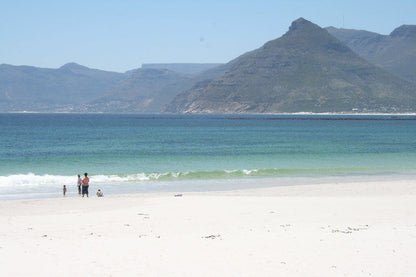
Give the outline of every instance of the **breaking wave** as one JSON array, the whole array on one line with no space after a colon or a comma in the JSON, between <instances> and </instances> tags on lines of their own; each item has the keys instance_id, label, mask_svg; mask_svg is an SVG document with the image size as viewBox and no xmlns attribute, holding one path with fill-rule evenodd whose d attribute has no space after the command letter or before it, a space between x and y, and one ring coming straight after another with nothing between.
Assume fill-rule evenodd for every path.
<instances>
[{"instance_id":1,"label":"breaking wave","mask_svg":"<svg viewBox=\"0 0 416 277\"><path fill-rule=\"evenodd\" d=\"M323 169L259 169L223 170L201 171L177 172L151 173L122 174L116 175L90 175L91 185L114 185L126 183L132 184L137 183L143 184L150 180L154 182L161 181L190 180L219 179L243 178L252 177L294 176L300 176L320 174L327 175L347 173L358 172L365 172L378 171L375 169L351 168L327 168ZM55 175L38 175L31 173L26 174L20 174L5 176L0 176L0 192L15 191L13 192L26 191L40 191L60 187L64 185L71 186L75 185L77 179L76 175L71 176Z\"/></svg>"}]
</instances>

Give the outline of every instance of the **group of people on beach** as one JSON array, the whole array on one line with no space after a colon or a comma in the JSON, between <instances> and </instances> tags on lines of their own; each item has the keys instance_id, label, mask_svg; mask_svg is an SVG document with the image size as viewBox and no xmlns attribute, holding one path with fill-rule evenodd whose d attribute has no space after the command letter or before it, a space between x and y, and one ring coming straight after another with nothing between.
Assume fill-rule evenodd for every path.
<instances>
[{"instance_id":1,"label":"group of people on beach","mask_svg":"<svg viewBox=\"0 0 416 277\"><path fill-rule=\"evenodd\" d=\"M89 196L89 181L88 173L84 173L84 178L81 179L81 178L80 174L77 175L78 179L77 182L78 194L81 195L81 193L83 198L85 194L88 198ZM104 196L102 191L99 188L96 194L98 197L102 197ZM67 191L66 185L63 185L63 196L65 196Z\"/></svg>"}]
</instances>

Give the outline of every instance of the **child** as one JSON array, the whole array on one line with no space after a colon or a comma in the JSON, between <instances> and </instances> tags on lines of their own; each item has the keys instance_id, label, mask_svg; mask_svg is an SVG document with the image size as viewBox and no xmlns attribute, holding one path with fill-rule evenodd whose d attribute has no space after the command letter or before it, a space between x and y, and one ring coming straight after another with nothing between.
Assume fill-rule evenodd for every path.
<instances>
[{"instance_id":1,"label":"child","mask_svg":"<svg viewBox=\"0 0 416 277\"><path fill-rule=\"evenodd\" d=\"M98 197L103 197L103 193L99 188L97 192L98 193L96 193Z\"/></svg>"},{"instance_id":2,"label":"child","mask_svg":"<svg viewBox=\"0 0 416 277\"><path fill-rule=\"evenodd\" d=\"M81 192L82 180L79 174L76 176L78 176L77 185L78 190L78 194L81 195Z\"/></svg>"},{"instance_id":3,"label":"child","mask_svg":"<svg viewBox=\"0 0 416 277\"><path fill-rule=\"evenodd\" d=\"M65 197L67 190L66 185L63 185L63 196Z\"/></svg>"}]
</instances>

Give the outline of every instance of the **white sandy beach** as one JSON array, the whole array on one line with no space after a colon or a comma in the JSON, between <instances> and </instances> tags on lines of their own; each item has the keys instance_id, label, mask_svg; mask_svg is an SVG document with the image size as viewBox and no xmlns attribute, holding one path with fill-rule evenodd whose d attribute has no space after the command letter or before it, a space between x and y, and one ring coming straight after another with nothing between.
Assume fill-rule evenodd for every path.
<instances>
[{"instance_id":1,"label":"white sandy beach","mask_svg":"<svg viewBox=\"0 0 416 277\"><path fill-rule=\"evenodd\" d=\"M0 276L321 276L416 276L416 181L383 181L378 182L365 182L279 187L249 190L199 193L183 193L183 197L174 197L174 193L129 195L82 198L74 197L48 199L0 201Z\"/></svg>"}]
</instances>

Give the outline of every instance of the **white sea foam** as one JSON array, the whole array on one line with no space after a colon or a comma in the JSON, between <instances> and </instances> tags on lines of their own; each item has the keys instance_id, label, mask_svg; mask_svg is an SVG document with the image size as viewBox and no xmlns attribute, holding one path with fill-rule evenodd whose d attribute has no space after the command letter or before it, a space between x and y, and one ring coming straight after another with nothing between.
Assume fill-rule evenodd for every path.
<instances>
[{"instance_id":1,"label":"white sea foam","mask_svg":"<svg viewBox=\"0 0 416 277\"><path fill-rule=\"evenodd\" d=\"M21 174L5 176L0 176L0 192L11 190L15 191L22 190L27 190L39 188L52 188L61 187L64 185L69 186L77 184L77 176L47 175L36 175L32 173L26 174ZM103 184L107 184L127 182L142 181L146 181L158 178L157 174L153 174L147 175L143 173L135 174L122 176L116 175L100 175L90 176L90 182L97 185Z\"/></svg>"},{"instance_id":2,"label":"white sea foam","mask_svg":"<svg viewBox=\"0 0 416 277\"><path fill-rule=\"evenodd\" d=\"M249 176L259 171L257 170L222 170L217 171L174 172L154 173L141 173L117 175L94 175L90 176L90 183L94 185L99 185L125 183L132 183L150 181L166 180L165 181L185 178L186 179L194 179L215 178L215 176L222 178L229 175L230 177L238 175L243 176ZM39 189L56 188L64 186L75 186L77 182L77 176L49 175L38 175L31 173L27 174L20 174L5 176L0 176L0 193L24 191L31 191Z\"/></svg>"},{"instance_id":3,"label":"white sea foam","mask_svg":"<svg viewBox=\"0 0 416 277\"><path fill-rule=\"evenodd\" d=\"M316 171L312 170L296 170L274 169L242 169L240 170L225 170L203 171L180 172L144 173L113 175L94 175L90 176L90 183L94 185L101 185L125 183L140 183L148 181L163 181L193 179L207 179L245 177L255 176L256 177L291 175L301 173L312 173ZM77 182L77 176L49 175L38 175L31 173L26 174L21 174L5 176L0 176L0 193L7 191L16 191L52 188L62 187L62 185L71 186L75 186Z\"/></svg>"},{"instance_id":4,"label":"white sea foam","mask_svg":"<svg viewBox=\"0 0 416 277\"><path fill-rule=\"evenodd\" d=\"M18 190L19 189L25 189L33 187L53 187L72 184L72 183L76 182L76 177L74 176L47 175L36 175L32 173L27 174L21 174L5 176L0 176L0 189L4 189L11 188Z\"/></svg>"},{"instance_id":5,"label":"white sea foam","mask_svg":"<svg viewBox=\"0 0 416 277\"><path fill-rule=\"evenodd\" d=\"M177 186L178 182L173 183L172 181L181 181L180 184L191 180L193 185L199 182L207 183L208 181L219 180L241 179L248 177L288 177L337 175L344 176L347 172L349 176L355 172L358 174L368 174L372 175L376 172L371 171L367 172L341 169L326 170L328 174L322 174L322 169L313 170L273 169L242 169L240 170L225 170L203 171L177 172L151 173L143 173L112 175L93 175L89 176L92 189L100 188L104 188L118 192L126 192L136 190L139 188L144 191L149 189L156 190L163 187ZM4 176L0 176L0 199L17 198L12 195L20 195L20 198L26 198L30 195L38 195L40 197L53 194L58 196L61 191L62 186L66 185L71 192L76 192L77 175L68 176L58 175L37 175L32 173Z\"/></svg>"}]
</instances>

